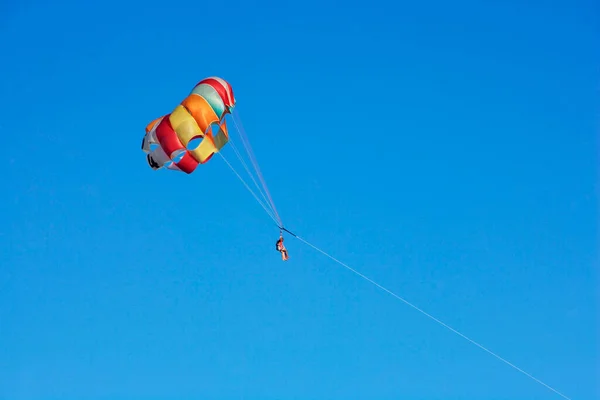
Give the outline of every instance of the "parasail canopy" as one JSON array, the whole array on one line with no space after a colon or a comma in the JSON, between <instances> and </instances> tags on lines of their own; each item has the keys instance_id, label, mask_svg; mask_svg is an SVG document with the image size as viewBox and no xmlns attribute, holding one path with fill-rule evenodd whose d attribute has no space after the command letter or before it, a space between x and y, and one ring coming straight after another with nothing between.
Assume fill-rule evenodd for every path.
<instances>
[{"instance_id":1,"label":"parasail canopy","mask_svg":"<svg viewBox=\"0 0 600 400\"><path fill-rule=\"evenodd\" d=\"M198 165L206 163L229 142L229 137L225 117L234 107L236 102L231 85L220 77L210 77L202 80L195 86L191 92L171 113L155 119L146 126L146 133L142 142L142 149L147 155L147 161L150 167L156 170L164 168L180 171L190 174L196 169Z\"/></svg>"}]
</instances>

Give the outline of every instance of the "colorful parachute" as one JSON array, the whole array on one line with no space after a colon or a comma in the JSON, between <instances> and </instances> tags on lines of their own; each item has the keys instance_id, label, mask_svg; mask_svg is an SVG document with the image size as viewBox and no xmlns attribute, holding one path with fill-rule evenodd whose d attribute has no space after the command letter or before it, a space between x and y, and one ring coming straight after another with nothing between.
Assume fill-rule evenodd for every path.
<instances>
[{"instance_id":1,"label":"colorful parachute","mask_svg":"<svg viewBox=\"0 0 600 400\"><path fill-rule=\"evenodd\" d=\"M232 110L236 103L231 85L220 77L210 77L200 81L186 98L170 113L154 120L147 125L146 133L142 142L142 149L147 155L147 161L150 167L156 170L164 167L174 170L182 171L188 174L194 171L199 164L206 163L213 155L221 150L229 140L225 117ZM199 144L194 146L199 139Z\"/></svg>"}]
</instances>

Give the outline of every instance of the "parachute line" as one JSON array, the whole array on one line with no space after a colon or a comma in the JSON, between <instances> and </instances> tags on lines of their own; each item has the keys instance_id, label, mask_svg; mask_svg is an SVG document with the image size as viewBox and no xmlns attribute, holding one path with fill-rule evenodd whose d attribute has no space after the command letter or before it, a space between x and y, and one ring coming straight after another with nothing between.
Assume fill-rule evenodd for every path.
<instances>
[{"instance_id":1,"label":"parachute line","mask_svg":"<svg viewBox=\"0 0 600 400\"><path fill-rule=\"evenodd\" d=\"M492 351L443 322L418 307L407 300L388 289L364 275L306 240L288 231L291 235L315 250L319 252L350 271L382 290L434 321L440 325L466 340L521 373L538 383L567 400L571 400L571 399L557 390L520 368L508 361Z\"/></svg>"},{"instance_id":2,"label":"parachute line","mask_svg":"<svg viewBox=\"0 0 600 400\"><path fill-rule=\"evenodd\" d=\"M269 201L266 197L263 191L259 186L257 182L249 168L247 164L244 160L236 146L234 145L233 141L230 140L229 144L233 150L237 157L252 180L255 186L266 203L272 211L274 213L273 207L271 205Z\"/></svg>"},{"instance_id":3,"label":"parachute line","mask_svg":"<svg viewBox=\"0 0 600 400\"><path fill-rule=\"evenodd\" d=\"M242 143L247 152L251 162L253 165L259 179L268 198L270 204L278 221L278 225L281 226L283 225L282 221L278 213L271 195L261 171L245 131L236 109L234 109L232 115L234 124L242 140Z\"/></svg>"},{"instance_id":4,"label":"parachute line","mask_svg":"<svg viewBox=\"0 0 600 400\"><path fill-rule=\"evenodd\" d=\"M220 151L218 153L224 161L233 172L244 185L246 188L253 196L265 211L270 218L278 225L278 221L272 213L267 207L254 192L241 176L234 168Z\"/></svg>"}]
</instances>

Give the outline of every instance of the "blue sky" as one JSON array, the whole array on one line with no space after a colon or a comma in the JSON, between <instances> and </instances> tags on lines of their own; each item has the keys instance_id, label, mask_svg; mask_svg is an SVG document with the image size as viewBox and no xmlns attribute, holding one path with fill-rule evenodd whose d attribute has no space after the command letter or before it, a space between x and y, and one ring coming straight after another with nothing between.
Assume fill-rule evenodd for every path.
<instances>
[{"instance_id":1,"label":"blue sky","mask_svg":"<svg viewBox=\"0 0 600 400\"><path fill-rule=\"evenodd\" d=\"M574 399L598 398L599 355L598 338L598 122L599 8L594 2L457 1L332 3L322 2L136 2L111 0L95 5L78 2L4 2L0 9L0 128L4 145L0 223L0 398L11 399L555 399L561 398L291 237L286 241L292 260L283 264L273 247L279 231L222 161L216 158L190 175L149 169L139 146L147 122L172 110L201 78L217 74L233 84L240 114L280 214L288 228Z\"/></svg>"}]
</instances>

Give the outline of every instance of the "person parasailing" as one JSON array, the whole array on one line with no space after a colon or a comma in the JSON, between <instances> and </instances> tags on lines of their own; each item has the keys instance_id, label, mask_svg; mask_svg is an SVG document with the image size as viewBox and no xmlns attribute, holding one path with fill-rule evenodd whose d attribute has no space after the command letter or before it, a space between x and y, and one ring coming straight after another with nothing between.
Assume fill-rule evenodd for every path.
<instances>
[{"instance_id":1,"label":"person parasailing","mask_svg":"<svg viewBox=\"0 0 600 400\"><path fill-rule=\"evenodd\" d=\"M282 261L287 261L289 258L288 252L286 248L283 243L284 239L281 231L280 233L280 238L277 240L276 245L276 250L280 252L282 257Z\"/></svg>"}]
</instances>

